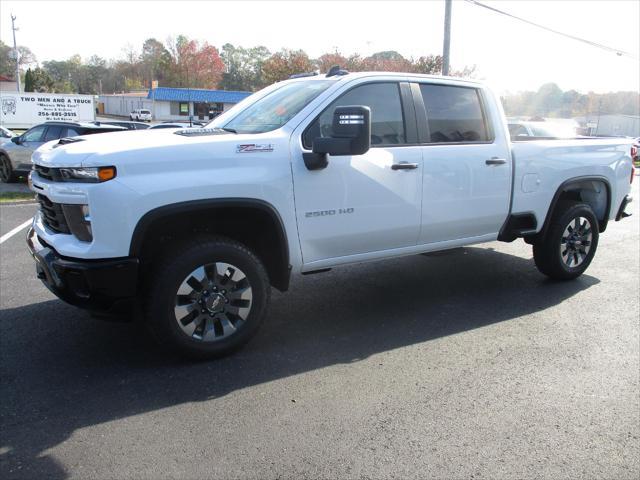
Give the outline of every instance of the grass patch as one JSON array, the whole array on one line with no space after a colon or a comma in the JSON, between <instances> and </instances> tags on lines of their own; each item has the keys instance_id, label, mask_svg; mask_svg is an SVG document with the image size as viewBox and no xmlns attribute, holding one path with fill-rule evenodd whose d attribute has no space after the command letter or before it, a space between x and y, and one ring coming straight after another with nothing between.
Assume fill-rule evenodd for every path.
<instances>
[{"instance_id":1,"label":"grass patch","mask_svg":"<svg viewBox=\"0 0 640 480\"><path fill-rule=\"evenodd\" d=\"M6 203L20 201L34 200L34 194L30 192L0 192L0 203Z\"/></svg>"}]
</instances>

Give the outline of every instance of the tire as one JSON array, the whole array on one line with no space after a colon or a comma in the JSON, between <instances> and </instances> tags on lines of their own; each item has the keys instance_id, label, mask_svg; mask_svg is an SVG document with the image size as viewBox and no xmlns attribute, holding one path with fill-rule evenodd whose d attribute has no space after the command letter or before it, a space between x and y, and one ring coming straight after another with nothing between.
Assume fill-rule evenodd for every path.
<instances>
[{"instance_id":1,"label":"tire","mask_svg":"<svg viewBox=\"0 0 640 480\"><path fill-rule=\"evenodd\" d=\"M227 355L243 346L257 331L266 314L270 296L270 285L267 273L260 259L241 243L222 237L202 237L180 245L166 255L166 260L160 263L152 270L145 303L145 315L146 325L162 346L196 359L218 358Z\"/></svg>"},{"instance_id":2,"label":"tire","mask_svg":"<svg viewBox=\"0 0 640 480\"><path fill-rule=\"evenodd\" d=\"M130 115L130 121L133 121L134 119L132 115Z\"/></svg>"},{"instance_id":3,"label":"tire","mask_svg":"<svg viewBox=\"0 0 640 480\"><path fill-rule=\"evenodd\" d=\"M574 202L565 202L557 206L545 237L533 246L533 253L536 266L540 272L553 279L560 280L569 280L577 278L588 268L597 250L599 235L598 221L590 206L584 203Z\"/></svg>"},{"instance_id":4,"label":"tire","mask_svg":"<svg viewBox=\"0 0 640 480\"><path fill-rule=\"evenodd\" d=\"M12 183L16 181L16 176L14 171L10 159L6 155L2 154L0 157L0 183Z\"/></svg>"}]
</instances>

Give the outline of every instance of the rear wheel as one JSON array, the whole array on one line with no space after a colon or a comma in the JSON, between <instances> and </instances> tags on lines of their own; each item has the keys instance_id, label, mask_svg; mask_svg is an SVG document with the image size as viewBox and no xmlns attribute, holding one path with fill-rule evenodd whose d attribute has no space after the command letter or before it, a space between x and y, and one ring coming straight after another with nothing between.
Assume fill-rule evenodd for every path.
<instances>
[{"instance_id":1,"label":"rear wheel","mask_svg":"<svg viewBox=\"0 0 640 480\"><path fill-rule=\"evenodd\" d=\"M0 157L0 182L5 183L10 183L15 181L15 175L10 159L6 155L2 154Z\"/></svg>"},{"instance_id":2,"label":"rear wheel","mask_svg":"<svg viewBox=\"0 0 640 480\"><path fill-rule=\"evenodd\" d=\"M241 347L254 335L266 314L270 293L270 287L266 271L260 260L245 246L232 240L219 237L204 237L181 246L179 252L172 252L169 259L155 269L146 303L147 325L161 344L194 358L210 358L223 356Z\"/></svg>"},{"instance_id":3,"label":"rear wheel","mask_svg":"<svg viewBox=\"0 0 640 480\"><path fill-rule=\"evenodd\" d=\"M546 235L543 240L533 246L534 261L540 272L554 279L563 280L573 279L579 276L587 269L595 254L598 245L599 233L598 221L589 205L576 202L566 202L558 206L553 216Z\"/></svg>"}]
</instances>

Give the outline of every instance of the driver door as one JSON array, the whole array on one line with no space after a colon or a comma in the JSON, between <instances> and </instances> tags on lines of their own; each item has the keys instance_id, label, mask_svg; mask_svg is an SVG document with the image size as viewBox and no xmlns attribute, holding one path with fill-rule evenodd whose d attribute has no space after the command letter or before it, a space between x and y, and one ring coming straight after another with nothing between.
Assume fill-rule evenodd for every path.
<instances>
[{"instance_id":1,"label":"driver door","mask_svg":"<svg viewBox=\"0 0 640 480\"><path fill-rule=\"evenodd\" d=\"M400 82L386 81L371 83L362 82L344 92L309 123L300 126L292 136L292 162L296 215L305 271L374 257L384 251L416 245L420 229L422 189L422 149L415 145L415 117L407 117L414 114L410 93ZM328 166L320 170L308 171L303 160L303 153L311 150L313 138L331 135L333 112L337 106L367 105L371 110L371 149L363 155L328 156Z\"/></svg>"}]
</instances>

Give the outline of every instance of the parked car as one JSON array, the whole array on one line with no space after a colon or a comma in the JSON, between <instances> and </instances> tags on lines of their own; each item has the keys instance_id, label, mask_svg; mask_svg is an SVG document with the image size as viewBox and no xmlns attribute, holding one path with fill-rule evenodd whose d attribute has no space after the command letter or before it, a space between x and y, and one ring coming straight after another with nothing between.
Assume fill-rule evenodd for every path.
<instances>
[{"instance_id":1,"label":"parked car","mask_svg":"<svg viewBox=\"0 0 640 480\"><path fill-rule=\"evenodd\" d=\"M543 138L566 139L578 137L575 127L558 122L540 121L521 121L519 122L509 122L508 127L512 139Z\"/></svg>"},{"instance_id":2,"label":"parked car","mask_svg":"<svg viewBox=\"0 0 640 480\"><path fill-rule=\"evenodd\" d=\"M10 140L12 137L17 136L15 133L5 127L1 126L0 127L0 144L4 143Z\"/></svg>"},{"instance_id":3,"label":"parked car","mask_svg":"<svg viewBox=\"0 0 640 480\"><path fill-rule=\"evenodd\" d=\"M168 129L173 128L171 129L186 128L194 128L201 127L204 125L200 122L164 122L166 123L157 124L150 127L150 129Z\"/></svg>"},{"instance_id":4,"label":"parked car","mask_svg":"<svg viewBox=\"0 0 640 480\"><path fill-rule=\"evenodd\" d=\"M119 126L124 128L128 130L145 130L151 127L148 123L137 122L135 121L102 121L97 123L104 125L110 125Z\"/></svg>"},{"instance_id":5,"label":"parked car","mask_svg":"<svg viewBox=\"0 0 640 480\"><path fill-rule=\"evenodd\" d=\"M140 311L152 336L168 347L199 358L225 355L247 342L265 318L272 287L287 291L291 273L318 273L346 264L405 256L498 240L509 242L521 238L531 246L538 271L556 280L577 279L590 265L608 222L625 218L633 175L629 139L548 140L511 143L499 98L479 82L414 74L331 72L327 75L278 81L215 119L203 129L179 129L152 136L141 135L101 135L58 147L47 143L34 153L33 188L41 205L26 239L40 278L61 300L103 314ZM344 308L333 301L328 311Z\"/></svg>"},{"instance_id":6,"label":"parked car","mask_svg":"<svg viewBox=\"0 0 640 480\"><path fill-rule=\"evenodd\" d=\"M123 127L86 122L48 122L32 127L21 135L12 137L9 141L0 145L0 182L6 183L14 181L21 175L27 175L31 168L31 154L39 147L47 142L67 137L121 131L125 131Z\"/></svg>"},{"instance_id":7,"label":"parked car","mask_svg":"<svg viewBox=\"0 0 640 480\"><path fill-rule=\"evenodd\" d=\"M130 114L130 120L144 121L151 122L152 118L152 116L151 111L150 111L146 109L135 109L137 110L133 110Z\"/></svg>"}]
</instances>

